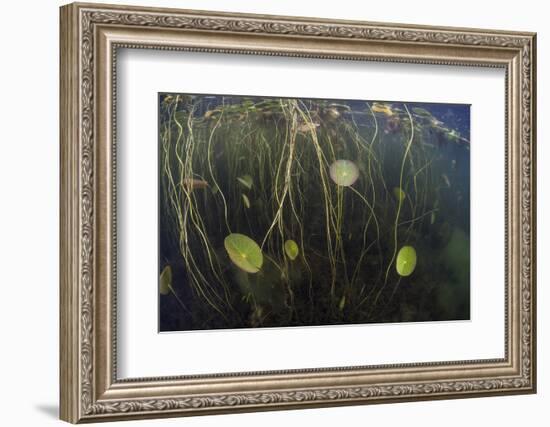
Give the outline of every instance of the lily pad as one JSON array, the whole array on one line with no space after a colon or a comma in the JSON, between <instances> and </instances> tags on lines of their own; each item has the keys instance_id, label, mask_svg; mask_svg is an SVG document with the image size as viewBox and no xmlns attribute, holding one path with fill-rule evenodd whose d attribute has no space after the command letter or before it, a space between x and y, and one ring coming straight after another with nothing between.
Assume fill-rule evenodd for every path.
<instances>
[{"instance_id":1,"label":"lily pad","mask_svg":"<svg viewBox=\"0 0 550 427\"><path fill-rule=\"evenodd\" d=\"M357 166L352 161L348 160L338 160L331 164L329 171L330 176L333 181L338 185L343 186L349 186L353 185L359 176L359 170Z\"/></svg>"},{"instance_id":2,"label":"lily pad","mask_svg":"<svg viewBox=\"0 0 550 427\"><path fill-rule=\"evenodd\" d=\"M240 177L237 177L237 181L249 190L252 188L253 184L253 178L249 175L244 175Z\"/></svg>"},{"instance_id":3,"label":"lily pad","mask_svg":"<svg viewBox=\"0 0 550 427\"><path fill-rule=\"evenodd\" d=\"M249 273L257 273L261 268L263 264L263 255L261 250L257 243L246 235L236 233L232 233L225 238L224 243L225 248L232 262L241 269Z\"/></svg>"},{"instance_id":4,"label":"lily pad","mask_svg":"<svg viewBox=\"0 0 550 427\"><path fill-rule=\"evenodd\" d=\"M170 266L171 265L166 265L162 271L160 275L159 286L159 290L160 294L165 295L169 294L171 289L172 279L172 270Z\"/></svg>"},{"instance_id":5,"label":"lily pad","mask_svg":"<svg viewBox=\"0 0 550 427\"><path fill-rule=\"evenodd\" d=\"M406 194L402 189L398 187L394 187L393 189L393 193L398 202L401 203L405 200L406 196Z\"/></svg>"},{"instance_id":6,"label":"lily pad","mask_svg":"<svg viewBox=\"0 0 550 427\"><path fill-rule=\"evenodd\" d=\"M291 239L285 241L284 245L284 249L286 254L290 260L295 260L299 254L299 247L297 243L293 240L289 240Z\"/></svg>"},{"instance_id":7,"label":"lily pad","mask_svg":"<svg viewBox=\"0 0 550 427\"><path fill-rule=\"evenodd\" d=\"M397 273L401 276L408 276L412 274L415 269L417 261L416 250L411 246L403 246L398 253L396 263L396 267Z\"/></svg>"}]
</instances>

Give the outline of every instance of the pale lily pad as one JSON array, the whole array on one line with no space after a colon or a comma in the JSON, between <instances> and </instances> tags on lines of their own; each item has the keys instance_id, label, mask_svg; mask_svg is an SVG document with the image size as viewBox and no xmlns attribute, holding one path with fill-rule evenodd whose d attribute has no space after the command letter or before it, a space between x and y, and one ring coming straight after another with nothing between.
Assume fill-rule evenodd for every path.
<instances>
[{"instance_id":1,"label":"pale lily pad","mask_svg":"<svg viewBox=\"0 0 550 427\"><path fill-rule=\"evenodd\" d=\"M249 190L252 188L253 184L253 178L249 175L244 175L240 177L237 177L237 181Z\"/></svg>"},{"instance_id":2,"label":"pale lily pad","mask_svg":"<svg viewBox=\"0 0 550 427\"><path fill-rule=\"evenodd\" d=\"M417 257L415 249L411 246L403 246L398 253L396 263L396 267L397 273L401 276L408 276L412 274L415 269L417 261Z\"/></svg>"},{"instance_id":3,"label":"pale lily pad","mask_svg":"<svg viewBox=\"0 0 550 427\"><path fill-rule=\"evenodd\" d=\"M249 273L257 273L261 268L263 264L263 255L261 249L255 241L245 235L237 233L232 233L225 238L224 243L225 248L231 260L236 266Z\"/></svg>"},{"instance_id":4,"label":"pale lily pad","mask_svg":"<svg viewBox=\"0 0 550 427\"><path fill-rule=\"evenodd\" d=\"M348 160L338 160L331 164L329 171L330 176L333 181L338 185L343 186L349 186L353 185L359 176L359 170L357 166L352 161Z\"/></svg>"},{"instance_id":5,"label":"pale lily pad","mask_svg":"<svg viewBox=\"0 0 550 427\"><path fill-rule=\"evenodd\" d=\"M169 294L171 289L172 283L172 270L170 266L171 265L166 265L160 274L159 287L160 294L165 295Z\"/></svg>"},{"instance_id":6,"label":"pale lily pad","mask_svg":"<svg viewBox=\"0 0 550 427\"><path fill-rule=\"evenodd\" d=\"M299 247L297 243L293 240L286 240L284 244L284 249L286 254L290 260L295 260L299 254Z\"/></svg>"},{"instance_id":7,"label":"pale lily pad","mask_svg":"<svg viewBox=\"0 0 550 427\"><path fill-rule=\"evenodd\" d=\"M405 200L406 196L406 194L402 189L398 187L394 187L393 190L394 195L398 202L401 203Z\"/></svg>"}]
</instances>

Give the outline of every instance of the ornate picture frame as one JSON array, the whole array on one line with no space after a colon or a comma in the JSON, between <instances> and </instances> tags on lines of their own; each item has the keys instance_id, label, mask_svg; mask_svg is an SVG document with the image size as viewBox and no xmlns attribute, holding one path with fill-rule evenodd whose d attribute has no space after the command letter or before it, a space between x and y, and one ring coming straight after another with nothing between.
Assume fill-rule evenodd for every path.
<instances>
[{"instance_id":1,"label":"ornate picture frame","mask_svg":"<svg viewBox=\"0 0 550 427\"><path fill-rule=\"evenodd\" d=\"M536 115L536 34L530 33L329 20L75 3L61 7L60 120L61 149L60 290L60 418L71 423L267 410L529 393L536 392ZM505 233L505 327L504 358L495 359L306 369L127 379L117 378L116 284L117 254L116 213L116 61L119 48L146 49L365 61L492 67L502 68L506 73L505 102Z\"/></svg>"}]
</instances>

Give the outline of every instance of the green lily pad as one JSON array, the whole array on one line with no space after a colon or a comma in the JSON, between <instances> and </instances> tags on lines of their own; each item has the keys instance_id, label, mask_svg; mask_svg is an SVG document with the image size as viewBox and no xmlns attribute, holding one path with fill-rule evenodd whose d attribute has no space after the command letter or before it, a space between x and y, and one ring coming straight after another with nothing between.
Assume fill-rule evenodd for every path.
<instances>
[{"instance_id":1,"label":"green lily pad","mask_svg":"<svg viewBox=\"0 0 550 427\"><path fill-rule=\"evenodd\" d=\"M398 202L401 203L405 200L406 196L406 194L402 189L398 187L394 187L393 189L393 193Z\"/></svg>"},{"instance_id":2,"label":"green lily pad","mask_svg":"<svg viewBox=\"0 0 550 427\"><path fill-rule=\"evenodd\" d=\"M403 246L398 253L396 263L396 267L397 273L401 276L408 276L412 274L415 269L417 261L416 250L411 246Z\"/></svg>"},{"instance_id":3,"label":"green lily pad","mask_svg":"<svg viewBox=\"0 0 550 427\"><path fill-rule=\"evenodd\" d=\"M299 254L299 247L297 243L293 240L286 240L284 244L284 249L286 254L291 260L295 260Z\"/></svg>"},{"instance_id":4,"label":"green lily pad","mask_svg":"<svg viewBox=\"0 0 550 427\"><path fill-rule=\"evenodd\" d=\"M159 287L160 294L165 295L169 294L171 289L172 279L172 270L170 266L171 265L166 265L160 274Z\"/></svg>"},{"instance_id":5,"label":"green lily pad","mask_svg":"<svg viewBox=\"0 0 550 427\"><path fill-rule=\"evenodd\" d=\"M244 175L240 177L237 177L237 181L249 190L252 188L253 184L253 178L249 175Z\"/></svg>"},{"instance_id":6,"label":"green lily pad","mask_svg":"<svg viewBox=\"0 0 550 427\"><path fill-rule=\"evenodd\" d=\"M359 170L357 166L352 161L348 160L337 160L330 165L329 172L331 178L337 185L342 186L349 186L353 185L359 176Z\"/></svg>"},{"instance_id":7,"label":"green lily pad","mask_svg":"<svg viewBox=\"0 0 550 427\"><path fill-rule=\"evenodd\" d=\"M263 264L263 255L261 250L257 243L246 235L236 233L232 233L225 238L224 243L225 248L231 260L236 266L249 273L257 273L261 268Z\"/></svg>"}]
</instances>

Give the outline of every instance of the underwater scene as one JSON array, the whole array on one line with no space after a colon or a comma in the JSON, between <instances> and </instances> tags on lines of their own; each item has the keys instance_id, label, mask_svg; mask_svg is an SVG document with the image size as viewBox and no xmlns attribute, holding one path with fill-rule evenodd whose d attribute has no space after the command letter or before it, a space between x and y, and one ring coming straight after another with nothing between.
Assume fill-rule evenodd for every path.
<instances>
[{"instance_id":1,"label":"underwater scene","mask_svg":"<svg viewBox=\"0 0 550 427\"><path fill-rule=\"evenodd\" d=\"M161 93L159 99L159 328L160 332L221 329L462 320L470 319L470 105L395 101L287 98L248 96Z\"/></svg>"}]
</instances>

